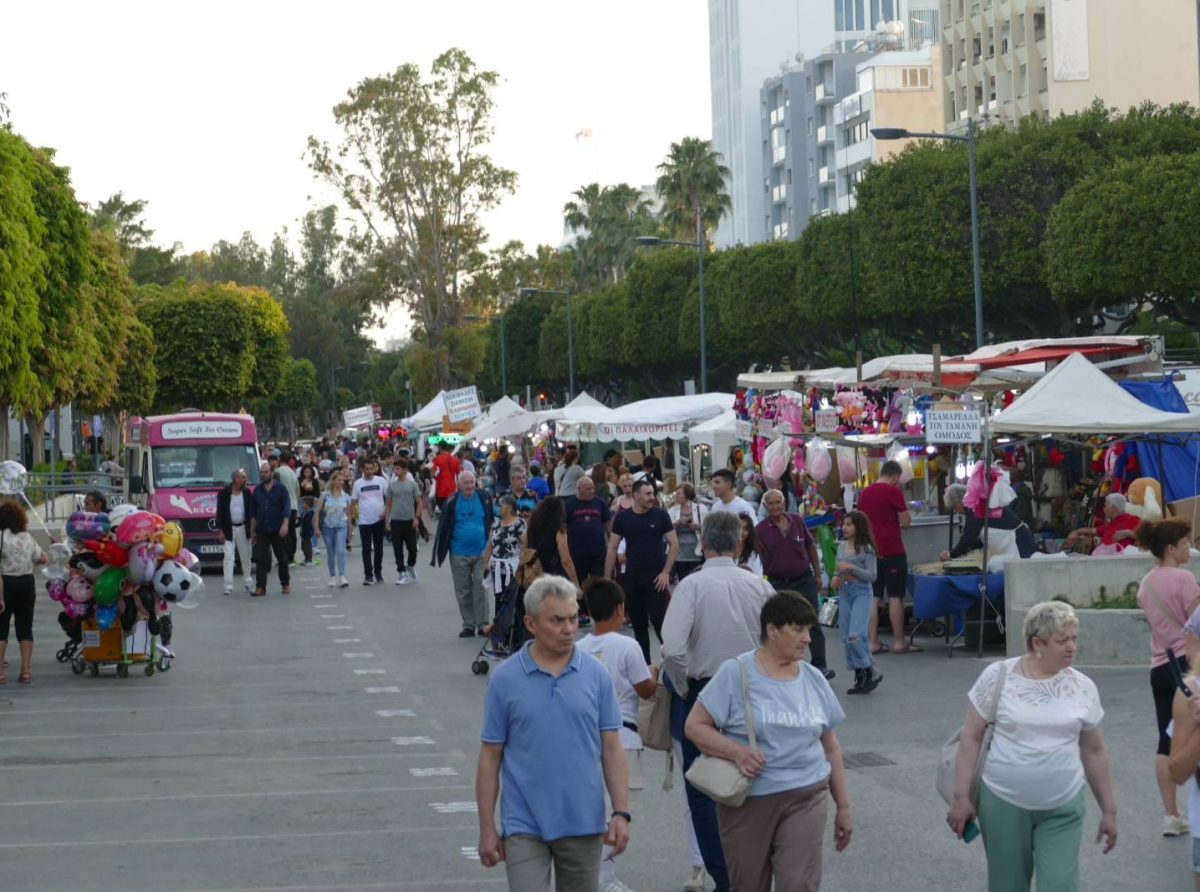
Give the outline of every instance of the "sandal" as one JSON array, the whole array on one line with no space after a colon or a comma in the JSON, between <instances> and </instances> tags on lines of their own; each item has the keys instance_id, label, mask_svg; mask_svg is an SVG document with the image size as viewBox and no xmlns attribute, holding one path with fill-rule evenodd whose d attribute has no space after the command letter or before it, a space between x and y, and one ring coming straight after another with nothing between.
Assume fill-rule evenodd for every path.
<instances>
[{"instance_id":1,"label":"sandal","mask_svg":"<svg viewBox=\"0 0 1200 892\"><path fill-rule=\"evenodd\" d=\"M870 654L875 655L883 653L887 653L891 651L891 647L886 644L881 642L878 648L872 650Z\"/></svg>"},{"instance_id":2,"label":"sandal","mask_svg":"<svg viewBox=\"0 0 1200 892\"><path fill-rule=\"evenodd\" d=\"M18 677L18 682L23 684L27 684L31 683L32 679L31 673L28 671L22 671Z\"/></svg>"},{"instance_id":3,"label":"sandal","mask_svg":"<svg viewBox=\"0 0 1200 892\"><path fill-rule=\"evenodd\" d=\"M924 652L924 648L911 643L902 647L894 648L892 652L895 654L899 655Z\"/></svg>"}]
</instances>

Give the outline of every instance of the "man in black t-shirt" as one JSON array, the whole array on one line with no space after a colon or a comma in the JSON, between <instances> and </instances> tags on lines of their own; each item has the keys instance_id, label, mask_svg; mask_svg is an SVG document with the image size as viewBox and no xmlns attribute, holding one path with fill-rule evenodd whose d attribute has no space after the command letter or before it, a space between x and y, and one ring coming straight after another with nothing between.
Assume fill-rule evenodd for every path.
<instances>
[{"instance_id":1,"label":"man in black t-shirt","mask_svg":"<svg viewBox=\"0 0 1200 892\"><path fill-rule=\"evenodd\" d=\"M567 499L565 504L569 550L580 585L589 577L601 575L603 571L608 538L612 528L612 515L607 502L595 496L595 485L589 476L578 480L577 495Z\"/></svg>"},{"instance_id":2,"label":"man in black t-shirt","mask_svg":"<svg viewBox=\"0 0 1200 892\"><path fill-rule=\"evenodd\" d=\"M652 479L645 477L634 482L632 493L634 504L631 510L623 511L614 519L605 562L605 578L612 578L621 541L626 542L626 559L623 586L625 590L627 607L636 638L648 664L650 660L649 624L652 624L661 644L661 629L666 610L666 596L670 576L678 551L678 539L668 512L655 505L656 491Z\"/></svg>"}]
</instances>

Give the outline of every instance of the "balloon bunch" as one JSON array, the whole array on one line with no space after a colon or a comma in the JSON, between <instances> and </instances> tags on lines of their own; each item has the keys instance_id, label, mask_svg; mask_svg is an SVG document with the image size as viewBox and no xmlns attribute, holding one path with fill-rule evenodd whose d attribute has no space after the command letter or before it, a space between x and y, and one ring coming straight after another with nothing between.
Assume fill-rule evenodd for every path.
<instances>
[{"instance_id":1,"label":"balloon bunch","mask_svg":"<svg viewBox=\"0 0 1200 892\"><path fill-rule=\"evenodd\" d=\"M125 504L108 513L76 512L69 517L65 528L72 545L57 542L48 548L49 563L43 569L50 598L62 604L65 618L76 623L93 613L99 629L109 629L118 621L127 635L144 619L151 634L158 635L170 602L186 609L197 606L204 582L195 572L200 560L183 546L183 530L177 523Z\"/></svg>"}]
</instances>

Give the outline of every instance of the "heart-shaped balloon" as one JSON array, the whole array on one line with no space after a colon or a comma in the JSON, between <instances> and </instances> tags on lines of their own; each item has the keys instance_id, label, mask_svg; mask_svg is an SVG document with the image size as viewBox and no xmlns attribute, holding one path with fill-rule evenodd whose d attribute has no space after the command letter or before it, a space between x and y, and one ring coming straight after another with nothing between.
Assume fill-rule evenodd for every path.
<instances>
[{"instance_id":1,"label":"heart-shaped balloon","mask_svg":"<svg viewBox=\"0 0 1200 892\"><path fill-rule=\"evenodd\" d=\"M50 580L65 580L70 574L68 564L72 553L70 547L64 543L52 543L47 549L48 562L42 569L43 576Z\"/></svg>"}]
</instances>

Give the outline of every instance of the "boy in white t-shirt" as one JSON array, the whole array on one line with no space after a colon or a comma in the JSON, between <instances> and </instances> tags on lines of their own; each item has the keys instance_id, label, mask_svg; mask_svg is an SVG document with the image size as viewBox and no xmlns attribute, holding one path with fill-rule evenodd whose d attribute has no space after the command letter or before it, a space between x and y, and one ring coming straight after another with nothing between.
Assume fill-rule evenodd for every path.
<instances>
[{"instance_id":1,"label":"boy in white t-shirt","mask_svg":"<svg viewBox=\"0 0 1200 892\"><path fill-rule=\"evenodd\" d=\"M643 744L637 728L639 698L651 699L657 687L657 667L647 666L639 644L632 637L621 634L625 619L625 595L623 589L611 579L592 577L583 585L583 593L595 630L576 643L578 647L605 665L614 684L624 726L619 731L619 738L626 753L629 781L629 808L636 812L639 802L636 793L644 787L640 759ZM618 881L611 847L604 846L600 877L600 892L619 892L628 888Z\"/></svg>"}]
</instances>

